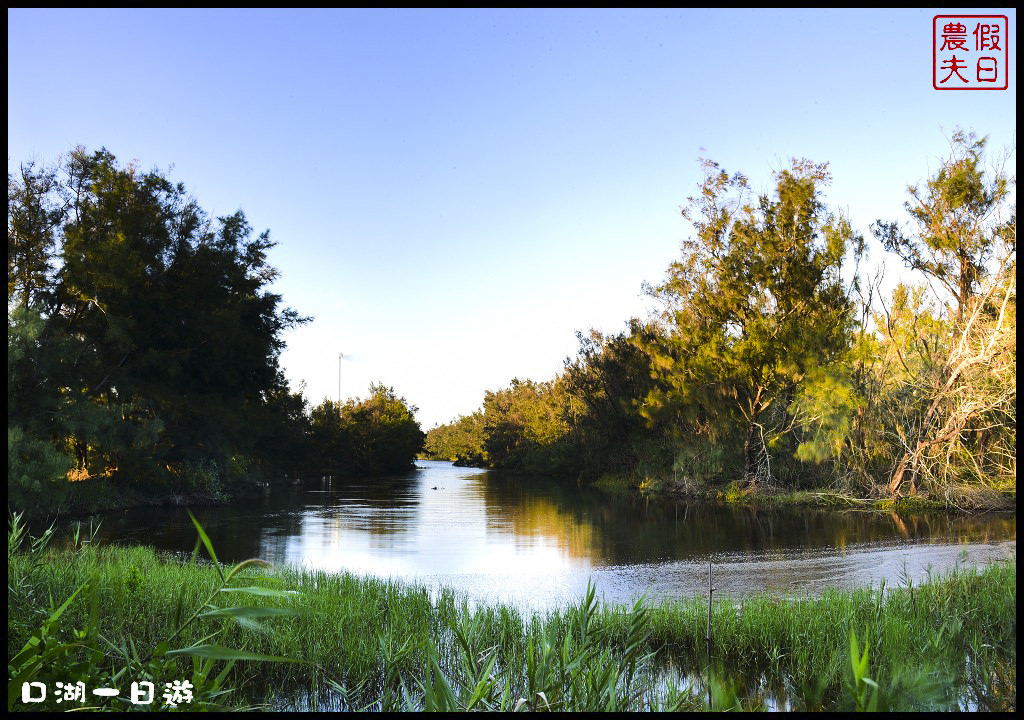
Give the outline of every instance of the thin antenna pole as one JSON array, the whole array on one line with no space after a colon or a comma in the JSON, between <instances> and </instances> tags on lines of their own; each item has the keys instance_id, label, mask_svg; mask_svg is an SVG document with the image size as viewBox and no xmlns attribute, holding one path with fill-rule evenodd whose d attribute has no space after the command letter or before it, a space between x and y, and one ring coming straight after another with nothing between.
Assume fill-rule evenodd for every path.
<instances>
[{"instance_id":1,"label":"thin antenna pole","mask_svg":"<svg viewBox=\"0 0 1024 720\"><path fill-rule=\"evenodd\" d=\"M340 409L341 389L341 369L343 354L339 352L338 357L338 405Z\"/></svg>"}]
</instances>

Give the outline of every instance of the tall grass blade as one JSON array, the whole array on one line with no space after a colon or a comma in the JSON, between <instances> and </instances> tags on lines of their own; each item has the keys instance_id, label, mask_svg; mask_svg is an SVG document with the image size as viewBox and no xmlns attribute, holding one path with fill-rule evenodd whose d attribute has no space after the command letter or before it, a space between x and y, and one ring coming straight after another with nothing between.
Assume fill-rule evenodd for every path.
<instances>
[{"instance_id":1,"label":"tall grass blade","mask_svg":"<svg viewBox=\"0 0 1024 720\"><path fill-rule=\"evenodd\" d=\"M210 658L218 660L246 660L291 663L304 663L300 659L246 652L212 644L204 644L167 651L166 655L171 657L184 655L203 658Z\"/></svg>"},{"instance_id":2,"label":"tall grass blade","mask_svg":"<svg viewBox=\"0 0 1024 720\"><path fill-rule=\"evenodd\" d=\"M201 540L212 560L222 581L227 582L215 552L212 542L199 523L191 511L187 511L198 533Z\"/></svg>"}]
</instances>

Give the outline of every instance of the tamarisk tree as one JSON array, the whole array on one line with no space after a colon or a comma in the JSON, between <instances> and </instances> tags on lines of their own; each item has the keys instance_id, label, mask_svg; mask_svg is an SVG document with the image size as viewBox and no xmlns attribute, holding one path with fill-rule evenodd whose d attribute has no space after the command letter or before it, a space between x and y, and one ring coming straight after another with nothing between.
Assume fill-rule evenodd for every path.
<instances>
[{"instance_id":1,"label":"tamarisk tree","mask_svg":"<svg viewBox=\"0 0 1024 720\"><path fill-rule=\"evenodd\" d=\"M900 437L903 451L889 481L889 492L894 496L915 492L922 478L931 489L965 487L972 480L988 484L1015 477L1015 398L1016 210L1009 206L1011 182L1000 167L988 172L984 166L986 139L958 129L951 139L951 151L936 173L922 185L910 186L906 208L912 221L906 233L897 222L878 222L871 228L889 250L899 255L908 266L923 273L943 306L948 334L941 346L945 351L935 372L913 374L907 381L914 389L914 395L927 400Z\"/></svg>"},{"instance_id":2,"label":"tamarisk tree","mask_svg":"<svg viewBox=\"0 0 1024 720\"><path fill-rule=\"evenodd\" d=\"M793 419L787 409L810 371L832 366L849 344L852 309L839 276L847 249L861 245L846 219L828 210L820 194L830 181L827 165L796 159L789 168L775 174L775 195L752 198L745 176L728 174L712 161L703 161L705 176L699 193L682 213L696 231L683 245L681 258L670 266L667 280L651 292L666 303L662 319L668 332L651 356L659 383L649 396L645 412L652 418L671 415L684 434L706 426L718 434L742 439L743 473L748 486L772 475L769 447L793 430Z\"/></svg>"}]
</instances>

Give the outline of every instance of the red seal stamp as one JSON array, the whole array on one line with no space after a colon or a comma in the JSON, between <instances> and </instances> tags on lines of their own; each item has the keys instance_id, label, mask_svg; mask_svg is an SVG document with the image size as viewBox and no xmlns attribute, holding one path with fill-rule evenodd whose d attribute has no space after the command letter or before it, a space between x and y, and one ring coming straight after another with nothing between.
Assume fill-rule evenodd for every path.
<instances>
[{"instance_id":1,"label":"red seal stamp","mask_svg":"<svg viewBox=\"0 0 1024 720\"><path fill-rule=\"evenodd\" d=\"M1004 90L1008 88L1008 17L1003 15L936 15L933 19L933 87L938 90Z\"/></svg>"}]
</instances>

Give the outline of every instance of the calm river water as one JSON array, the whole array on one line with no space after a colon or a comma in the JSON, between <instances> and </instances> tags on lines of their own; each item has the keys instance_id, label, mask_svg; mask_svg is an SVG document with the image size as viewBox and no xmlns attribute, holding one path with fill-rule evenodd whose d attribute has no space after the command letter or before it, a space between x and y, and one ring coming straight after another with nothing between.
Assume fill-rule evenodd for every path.
<instances>
[{"instance_id":1,"label":"calm river water","mask_svg":"<svg viewBox=\"0 0 1024 720\"><path fill-rule=\"evenodd\" d=\"M627 602L643 594L656 599L706 593L708 561L714 563L716 588L736 596L765 590L800 595L820 593L824 588L902 582L908 574L917 583L930 568L936 572L1015 557L1015 513L961 518L812 510L734 508L617 496L549 479L506 475L420 460L416 471L404 477L340 483L322 482L268 491L263 499L195 511L222 561L233 562L252 557L320 569L415 580L432 587L449 586L476 602L507 601L525 610L542 610L580 599L591 579L606 600ZM106 541L150 544L161 550L191 552L197 534L183 509L132 509L106 517L99 536Z\"/></svg>"}]
</instances>

